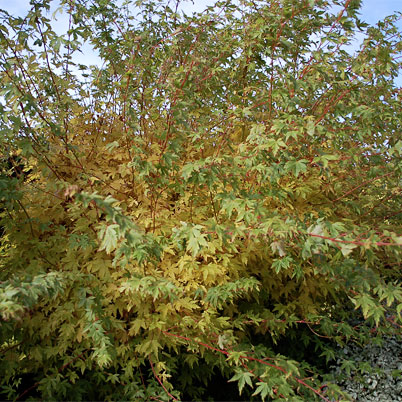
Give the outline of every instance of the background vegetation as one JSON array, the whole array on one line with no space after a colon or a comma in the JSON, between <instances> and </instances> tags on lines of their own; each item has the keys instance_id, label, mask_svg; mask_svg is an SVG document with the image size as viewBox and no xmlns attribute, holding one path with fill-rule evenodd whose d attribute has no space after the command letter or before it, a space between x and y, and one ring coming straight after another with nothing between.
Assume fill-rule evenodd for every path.
<instances>
[{"instance_id":1,"label":"background vegetation","mask_svg":"<svg viewBox=\"0 0 402 402\"><path fill-rule=\"evenodd\" d=\"M0 344L0 382L3 399L104 400L258 400L270 399L300 401L347 399L328 375L328 363L341 356L336 347L351 342L361 344L400 332L402 303L401 276L401 91L393 83L401 68L401 35L395 26L396 14L371 28L358 19L359 0L336 1L322 0L218 1L214 7L190 17L177 13L177 5L148 0L131 2L62 0L62 10L69 15L69 30L63 35L56 35L48 18L49 0L31 0L32 8L24 19L0 11L1 149ZM71 57L88 40L103 60L102 67L75 65ZM358 31L366 34L360 50L353 54L345 50ZM340 363L346 368L364 369L346 358ZM219 390L210 385L218 381L224 385Z\"/></svg>"}]
</instances>

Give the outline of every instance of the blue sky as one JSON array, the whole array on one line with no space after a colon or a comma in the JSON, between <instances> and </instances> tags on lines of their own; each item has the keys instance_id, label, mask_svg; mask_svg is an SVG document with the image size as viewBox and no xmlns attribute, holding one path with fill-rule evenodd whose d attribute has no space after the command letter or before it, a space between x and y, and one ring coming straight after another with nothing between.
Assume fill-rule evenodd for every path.
<instances>
[{"instance_id":1,"label":"blue sky","mask_svg":"<svg viewBox=\"0 0 402 402\"><path fill-rule=\"evenodd\" d=\"M372 25L387 16L397 11L402 11L402 0L364 0L360 11L361 15L361 19ZM0 9L4 9L13 15L24 16L30 7L29 0L0 0ZM192 12L199 12L204 10L208 6L212 6L216 0L194 0L194 4L189 0L182 0L182 9L188 14ZM88 44L82 49L83 53L77 54L74 59L75 62L85 64L99 64L100 60L94 53ZM60 34L64 33L67 29L67 19L62 16L58 15L58 20L55 26L56 31ZM397 84L402 86L402 72L397 80ZM398 23L402 31L402 20ZM56 8L57 1L53 2ZM358 42L354 45L358 48Z\"/></svg>"},{"instance_id":2,"label":"blue sky","mask_svg":"<svg viewBox=\"0 0 402 402\"><path fill-rule=\"evenodd\" d=\"M363 6L361 10L363 19L372 25L380 19L396 11L402 11L402 0L363 0ZM14 15L24 15L29 7L29 0L0 0L0 8L4 9ZM183 3L184 7L187 12L196 11L202 11L206 6L215 4L215 0L194 0L194 5L188 0Z\"/></svg>"},{"instance_id":3,"label":"blue sky","mask_svg":"<svg viewBox=\"0 0 402 402\"><path fill-rule=\"evenodd\" d=\"M361 18L367 22L371 24L375 24L379 20L397 11L402 11L402 0L363 0L363 5L361 11ZM399 25L402 27L402 24Z\"/></svg>"}]
</instances>

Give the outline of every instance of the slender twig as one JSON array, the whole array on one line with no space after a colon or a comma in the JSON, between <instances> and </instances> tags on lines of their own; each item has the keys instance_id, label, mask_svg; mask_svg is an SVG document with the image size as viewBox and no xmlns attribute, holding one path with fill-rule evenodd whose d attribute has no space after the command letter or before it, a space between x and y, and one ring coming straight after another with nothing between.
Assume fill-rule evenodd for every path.
<instances>
[{"instance_id":1,"label":"slender twig","mask_svg":"<svg viewBox=\"0 0 402 402\"><path fill-rule=\"evenodd\" d=\"M76 360L82 357L89 349L85 349L81 354L75 357L65 364L58 369L58 373L62 372L62 371ZM23 391L14 401L21 400L23 396L24 396L32 390L39 386L40 382L41 381L38 381L30 387Z\"/></svg>"},{"instance_id":2,"label":"slender twig","mask_svg":"<svg viewBox=\"0 0 402 402\"><path fill-rule=\"evenodd\" d=\"M353 188L349 191L343 194L343 195L332 201L334 203L347 196L351 194L355 191L364 186L378 179L392 175L395 172L390 172L383 175L379 176L378 176L370 180L368 180L357 186Z\"/></svg>"},{"instance_id":3,"label":"slender twig","mask_svg":"<svg viewBox=\"0 0 402 402\"><path fill-rule=\"evenodd\" d=\"M149 360L151 367L153 373L155 377L166 393L167 395L175 401L178 401L178 399L176 398L170 393L169 392L163 384L163 383L156 373L154 369L153 363L151 359L149 357Z\"/></svg>"},{"instance_id":4,"label":"slender twig","mask_svg":"<svg viewBox=\"0 0 402 402\"><path fill-rule=\"evenodd\" d=\"M259 363L276 369L287 375L289 375L297 382L305 387L309 389L326 402L330 402L330 400L328 399L315 389L302 380L294 376L283 368L274 364L266 362L265 360L246 355L242 355L240 358L251 361L255 361ZM220 349L216 347L207 344L203 342L180 335L167 332L168 331L162 331L165 335L178 338L184 340L191 342L195 342L202 346L206 347L208 349L218 352L227 356L231 354L225 349Z\"/></svg>"}]
</instances>

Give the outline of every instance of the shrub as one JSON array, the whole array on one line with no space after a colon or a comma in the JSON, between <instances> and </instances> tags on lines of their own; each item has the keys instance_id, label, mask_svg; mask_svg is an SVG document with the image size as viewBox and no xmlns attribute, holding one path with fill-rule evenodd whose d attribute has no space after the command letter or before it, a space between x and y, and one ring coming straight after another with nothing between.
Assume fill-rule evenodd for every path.
<instances>
[{"instance_id":1,"label":"shrub","mask_svg":"<svg viewBox=\"0 0 402 402\"><path fill-rule=\"evenodd\" d=\"M215 376L238 383L239 398L309 400L343 397L341 391L325 377L325 363L335 358L334 346L350 342L362 344L373 338L398 332L401 319L400 255L401 189L400 93L394 82L400 68L400 35L393 15L371 28L357 18L360 1L288 0L221 2L194 16L180 15L177 10L152 0L131 2L65 0L61 4L70 21L67 33L57 36L46 13L50 6L49 0L34 0L25 20L2 11L0 27L2 102L0 146L4 155L17 153L30 173L16 178L4 171L0 180L3 227L0 269L1 354L0 375L3 395L8 399L163 400L215 398L209 380ZM75 65L72 57L87 40L100 55L103 66ZM358 31L367 34L360 49L353 54L346 49Z\"/></svg>"}]
</instances>

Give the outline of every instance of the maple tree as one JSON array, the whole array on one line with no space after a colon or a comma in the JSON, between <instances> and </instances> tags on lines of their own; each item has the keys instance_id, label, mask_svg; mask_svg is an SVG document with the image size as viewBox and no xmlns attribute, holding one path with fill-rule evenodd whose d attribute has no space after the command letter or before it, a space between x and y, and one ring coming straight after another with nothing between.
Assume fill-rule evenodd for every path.
<instances>
[{"instance_id":1,"label":"maple tree","mask_svg":"<svg viewBox=\"0 0 402 402\"><path fill-rule=\"evenodd\" d=\"M221 1L194 16L180 15L177 8L152 0L126 1L118 7L114 1L62 0L62 10L70 19L67 33L57 35L48 16L50 0L34 0L25 19L0 11L1 151L0 345L0 382L2 395L8 399L171 400L208 398L214 375L238 384L239 399L316 400L347 397L305 351L328 363L335 358L335 346L350 342L363 343L400 332L402 303L400 280L401 236L401 92L394 82L400 71L401 35L396 25L399 15L390 16L373 28L358 19L359 0L336 1L319 0ZM102 67L75 64L72 57L87 40L104 61ZM346 51L357 31L366 35L357 52ZM11 160L19 159L18 173Z\"/></svg>"}]
</instances>

